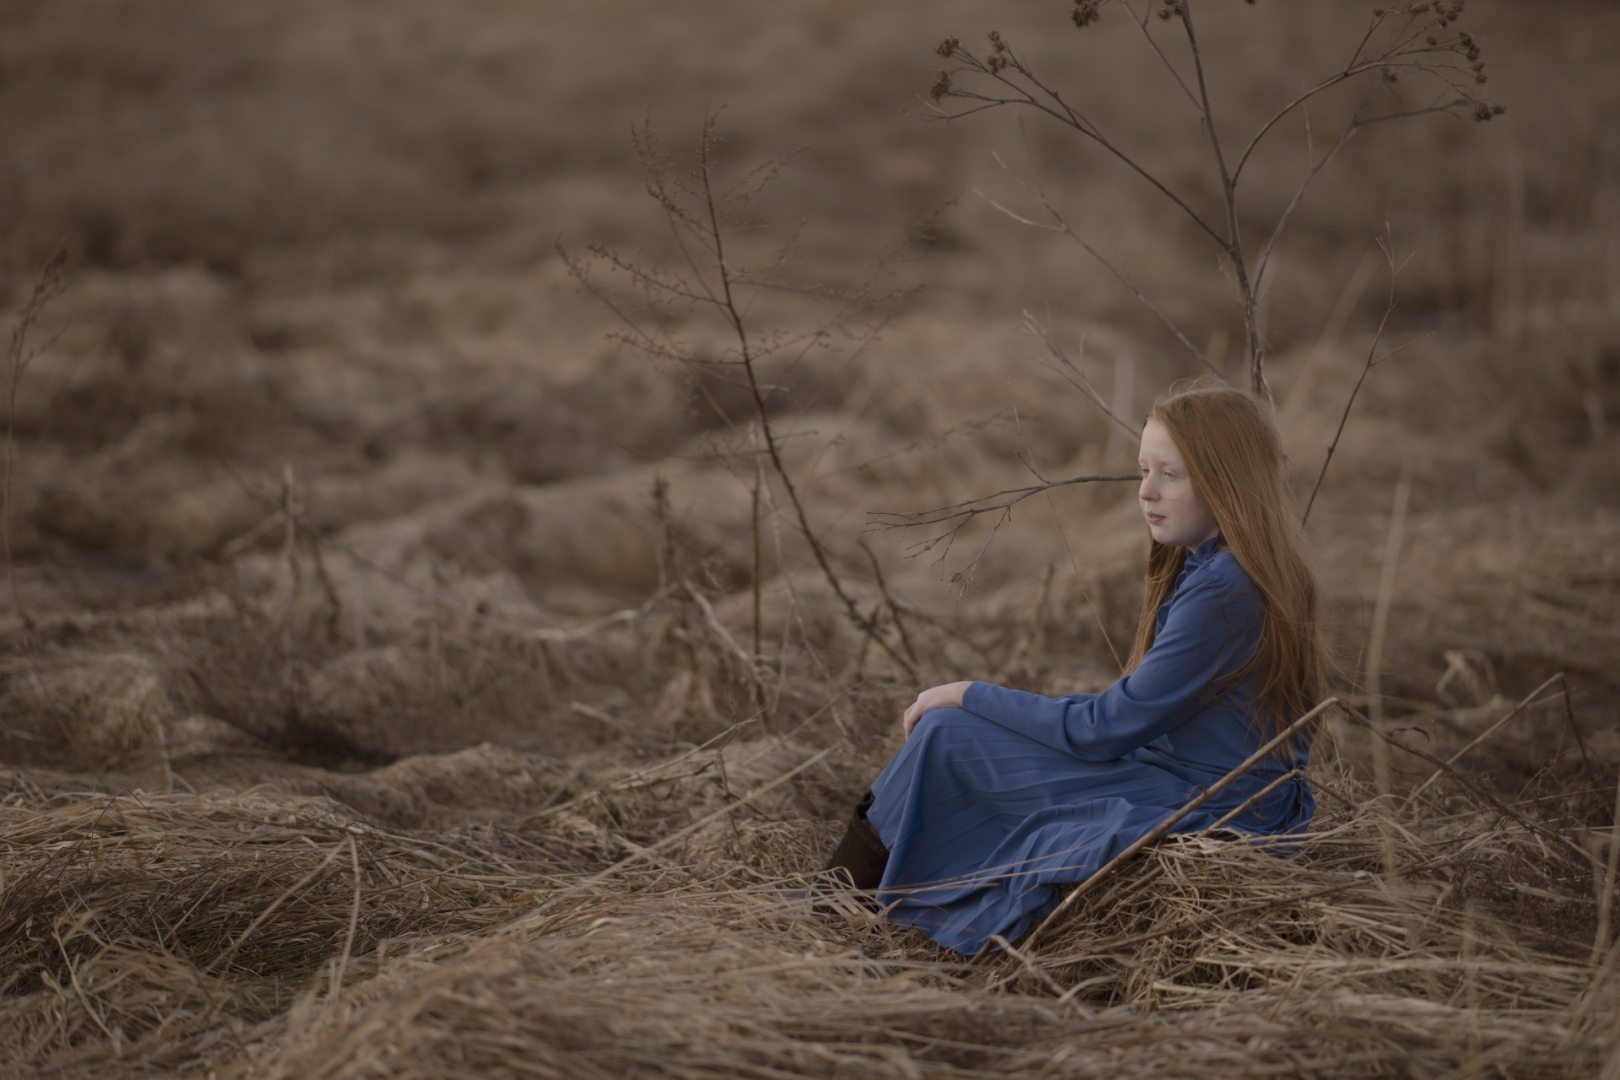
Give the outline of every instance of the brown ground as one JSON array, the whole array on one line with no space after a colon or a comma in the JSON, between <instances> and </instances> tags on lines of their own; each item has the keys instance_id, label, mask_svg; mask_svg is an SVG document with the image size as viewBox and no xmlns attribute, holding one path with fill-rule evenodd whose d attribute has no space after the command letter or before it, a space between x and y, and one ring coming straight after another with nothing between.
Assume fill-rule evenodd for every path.
<instances>
[{"instance_id":1,"label":"brown ground","mask_svg":"<svg viewBox=\"0 0 1620 1080\"><path fill-rule=\"evenodd\" d=\"M859 914L817 921L769 892L818 864L840 814L896 745L895 716L920 681L984 677L1057 694L1106 684L1134 623L1144 542L1127 485L1073 486L1025 503L960 589L982 529L936 563L907 549L923 535L867 530L868 514L940 506L1046 475L1132 471L1103 416L1044 366L1020 312L1048 322L1106 394L1129 364L1135 413L1193 367L1148 313L1072 244L1008 221L988 200L1034 209L993 158L1034 163L1071 220L1237 376L1239 321L1210 248L1120 169L1058 127L997 112L947 124L923 121L938 39L997 29L1169 178L1207 200L1205 142L1115 7L1080 37L1061 4L641 3L207 3L10 0L0 41L0 305L13 323L45 258L66 244L65 288L30 334L37 355L16 383L8 524L11 573L0 629L0 1061L6 1071L74 1075L1254 1075L1256 1069L1328 1075L1591 1075L1612 1057L1617 1000L1603 864L1620 734L1620 144L1614 133L1620 17L1605 4L1471 4L1462 24L1484 42L1499 120L1431 119L1359 133L1295 219L1264 307L1273 387L1303 502L1384 311L1379 236L1406 257L1386 341L1414 343L1368 378L1311 516L1345 696L1365 704L1366 649L1398 478L1412 481L1383 657L1386 710L1425 753L1449 755L1552 675L1568 676L1463 762L1477 792L1447 779L1395 812L1371 800L1368 737L1340 719L1316 767L1323 811L1304 850L1280 860L1206 840L1159 850L1098 893L1032 967L1004 958L977 970ZM633 154L629 127L648 116L683 175L706 108L720 106L720 176L797 151L744 223L738 258L755 257L801 226L783 278L880 299L765 371L786 459L838 575L883 639L876 645L842 615L774 483L763 498L761 663L752 675L752 466L738 393L606 338L624 326L571 278L555 249L606 244L653 268L682 265ZM1234 132L1342 54L1367 12L1335 3L1208 6L1211 85ZM1244 228L1257 233L1289 199L1307 147L1297 121L1256 164ZM840 297L768 293L748 313L759 334L825 326ZM699 356L720 356L725 328L689 313L668 325ZM826 750L829 754L743 807L681 832ZM1393 784L1408 790L1434 767L1397 752ZM290 476L301 529L278 516Z\"/></svg>"}]
</instances>

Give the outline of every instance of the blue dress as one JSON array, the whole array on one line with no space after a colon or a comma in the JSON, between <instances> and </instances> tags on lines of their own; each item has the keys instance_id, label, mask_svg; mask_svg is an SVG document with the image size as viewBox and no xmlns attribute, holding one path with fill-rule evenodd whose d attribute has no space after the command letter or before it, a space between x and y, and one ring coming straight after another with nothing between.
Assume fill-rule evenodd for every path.
<instances>
[{"instance_id":1,"label":"blue dress","mask_svg":"<svg viewBox=\"0 0 1620 1080\"><path fill-rule=\"evenodd\" d=\"M929 710L875 782L868 818L891 853L877 896L895 922L916 927L940 944L971 956L995 933L1013 941L1058 903L1058 886L1083 880L1257 750L1266 738L1253 728L1246 685L1210 700L1209 688L1244 664L1258 640L1262 601L1244 570L1216 537L1189 555L1171 593L1158 610L1155 642L1136 670L1100 693L1051 698L976 682L967 689L960 709ZM1265 835L1298 832L1311 818L1315 803L1305 780L1297 778L1282 784L1227 825L1245 833ZM1206 828L1292 767L1270 756L1175 827L1182 833Z\"/></svg>"}]
</instances>

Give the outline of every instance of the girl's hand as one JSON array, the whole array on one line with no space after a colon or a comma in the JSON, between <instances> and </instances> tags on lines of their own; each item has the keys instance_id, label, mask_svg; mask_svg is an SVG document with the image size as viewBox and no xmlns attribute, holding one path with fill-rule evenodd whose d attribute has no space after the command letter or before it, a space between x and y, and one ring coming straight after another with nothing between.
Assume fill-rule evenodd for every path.
<instances>
[{"instance_id":1,"label":"girl's hand","mask_svg":"<svg viewBox=\"0 0 1620 1080\"><path fill-rule=\"evenodd\" d=\"M915 726L925 712L933 709L961 707L964 693L972 681L960 681L923 690L905 712L902 721L905 734L909 738Z\"/></svg>"}]
</instances>

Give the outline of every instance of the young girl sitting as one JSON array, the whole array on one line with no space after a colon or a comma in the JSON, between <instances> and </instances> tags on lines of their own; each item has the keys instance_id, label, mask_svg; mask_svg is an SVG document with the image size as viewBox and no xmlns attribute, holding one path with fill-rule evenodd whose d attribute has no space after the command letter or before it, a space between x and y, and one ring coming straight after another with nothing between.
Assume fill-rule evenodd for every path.
<instances>
[{"instance_id":1,"label":"young girl sitting","mask_svg":"<svg viewBox=\"0 0 1620 1080\"><path fill-rule=\"evenodd\" d=\"M1013 941L1058 904L1060 885L1082 881L1252 754L1317 702L1325 667L1316 624L1317 589L1284 485L1282 448L1268 409L1248 393L1225 387L1198 387L1162 396L1150 412L1141 436L1139 501L1152 539L1141 619L1124 676L1101 693L1052 698L977 682L957 682L924 690L903 716L907 741L871 786L830 864L884 905L890 920L918 928L943 946L971 956L994 934ZM1307 759L1308 733L1281 749L1175 826L1182 833L1204 829ZM1261 836L1297 832L1310 820L1315 803L1304 779L1296 776L1253 803L1225 827Z\"/></svg>"}]
</instances>

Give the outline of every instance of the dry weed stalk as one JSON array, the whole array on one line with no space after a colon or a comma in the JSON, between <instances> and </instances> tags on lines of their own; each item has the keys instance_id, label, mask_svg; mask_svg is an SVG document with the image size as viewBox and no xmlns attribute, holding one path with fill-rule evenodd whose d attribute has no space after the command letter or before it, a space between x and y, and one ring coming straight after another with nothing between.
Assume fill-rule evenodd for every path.
<instances>
[{"instance_id":1,"label":"dry weed stalk","mask_svg":"<svg viewBox=\"0 0 1620 1080\"><path fill-rule=\"evenodd\" d=\"M19 390L28 368L39 354L40 347L29 344L29 334L49 304L65 290L63 275L66 259L66 247L59 247L41 268L13 326L6 351L6 381L7 407L5 437L3 487L0 492L4 507L0 509L0 532L13 607L26 628L31 620L23 607L17 585L12 547L13 491L16 415Z\"/></svg>"},{"instance_id":2,"label":"dry weed stalk","mask_svg":"<svg viewBox=\"0 0 1620 1080\"><path fill-rule=\"evenodd\" d=\"M684 179L671 164L648 120L631 132L650 195L664 215L686 267L681 272L652 267L598 244L588 248L591 255L625 276L639 299L635 306L598 284L591 265L558 242L557 250L580 287L605 304L626 328L613 338L655 360L676 363L691 375L694 390L739 438L731 454L751 446L751 487L755 655L758 659L762 579L759 546L761 492L774 504L766 485L765 464L786 497L792 523L808 547L819 572L853 624L915 683L915 666L885 638L873 617L863 612L834 565L835 557L811 522L800 485L783 459L783 438L772 421L783 387L766 381L761 365L773 361L787 361L778 378L788 375L814 350L830 348L836 335L850 338L850 363L872 342L884 319L855 330L851 321L859 314L891 305L898 295L873 288L881 263L856 290L844 292L795 286L786 275L792 238L758 268L744 267L731 249L747 226L743 218L763 189L778 177L788 158L779 156L756 165L728 187L719 178L717 115L705 115L693 169ZM756 330L748 317L754 303L768 293L801 295L832 304L832 315L804 331ZM696 311L716 317L735 343L717 356L708 356L676 336L675 320ZM718 386L744 391L750 415L745 422L729 413L713 395Z\"/></svg>"},{"instance_id":3,"label":"dry weed stalk","mask_svg":"<svg viewBox=\"0 0 1620 1080\"><path fill-rule=\"evenodd\" d=\"M1316 497L1320 490L1355 402L1368 376L1375 367L1408 348L1414 342L1408 341L1379 355L1379 350L1390 319L1397 306L1395 287L1402 263L1397 261L1393 245L1387 238L1379 238L1378 243L1388 268L1389 282L1385 309L1369 347L1363 366L1347 398L1332 439L1327 447L1322 465L1309 495L1301 521L1302 526L1308 522Z\"/></svg>"},{"instance_id":4,"label":"dry weed stalk","mask_svg":"<svg viewBox=\"0 0 1620 1080\"><path fill-rule=\"evenodd\" d=\"M1278 105L1240 144L1224 139L1205 73L1206 50L1195 29L1192 0L1161 0L1159 22L1176 21L1184 57L1180 67L1170 52L1175 45L1155 37L1153 0L1116 0L1148 51L1197 118L1201 138L1209 141L1204 178L1221 194L1219 214L1200 209L1189 185L1153 168L1141 154L1103 128L1089 106L1073 102L1040 75L996 31L989 34L990 51L982 56L949 37L935 51L957 66L939 72L930 93L934 119L951 120L1002 107L1032 110L1061 124L1117 161L1176 208L1217 250L1243 319L1248 386L1255 395L1271 400L1260 314L1275 251L1293 215L1322 173L1357 132L1374 125L1432 115L1467 115L1484 122L1504 109L1480 96L1477 87L1486 81L1479 42L1466 31L1452 29L1465 6L1460 2L1410 2L1376 9L1342 67L1309 80L1304 90ZM1047 479L1026 460L1037 484L920 512L886 512L872 515L878 527L939 529L913 547L917 554L939 548L942 560L963 528L982 516L995 515L984 544L950 580L967 584L1014 505L1031 495L1074 484L1133 479L1109 474ZM1281 122L1297 112L1305 118L1309 167L1258 247L1242 235L1239 204L1245 197L1245 169ZM1045 191L1026 137L1027 176L995 156L997 163L1040 208L1046 220L1037 220L990 199L996 209L1019 223L1066 237L1099 263L1163 324L1205 371L1225 377L1181 327L1117 265L1084 238ZM1025 331L1038 340L1054 363L1050 366L1134 439L1129 421L1115 414L1047 326L1025 311ZM1312 142L1309 108L1343 87L1354 98L1332 144L1319 155ZM1394 255L1381 241L1391 265L1390 299L1361 376L1352 392L1309 499L1313 503L1363 381L1372 368L1406 346L1378 355L1384 329L1394 308ZM1082 30L1095 23L1111 0L1076 0L1071 19ZM1402 82L1438 87L1437 97L1414 103L1403 97Z\"/></svg>"},{"instance_id":5,"label":"dry weed stalk","mask_svg":"<svg viewBox=\"0 0 1620 1080\"><path fill-rule=\"evenodd\" d=\"M1004 106L1029 108L1062 124L1130 170L1183 214L1221 252L1244 322L1249 385L1255 395L1268 396L1259 312L1271 260L1290 218L1314 183L1356 131L1380 123L1442 113L1487 120L1503 111L1477 92L1485 77L1478 43L1468 32L1451 29L1463 10L1462 2L1410 2L1377 9L1343 67L1310 80L1307 88L1275 109L1240 145L1224 142L1205 73L1205 55L1193 21L1194 0L1162 0L1158 19L1178 22L1186 56L1180 68L1155 36L1152 0L1117 0L1150 52L1196 115L1202 135L1209 140L1208 168L1221 194L1219 217L1197 209L1194 196L1185 193L1095 120L1088 106L1073 103L1040 76L994 30L989 34L990 52L981 56L950 37L935 50L957 66L940 72L930 92L933 102L958 101L966 104L954 111L935 105L935 116L949 120ZM1281 121L1342 85L1355 88L1355 102L1331 146L1318 157L1313 151L1307 171L1258 250L1246 243L1239 224L1245 166ZM1045 196L1037 181L1020 179L1020 184L1039 201L1055 223L1042 226L1074 239L1149 306L1202 365L1209 366L1201 350L1113 264L1084 242ZM1405 101L1395 87L1402 78L1438 86L1438 95L1424 104ZM1071 15L1081 30L1095 23L1110 0L1080 0Z\"/></svg>"}]
</instances>

